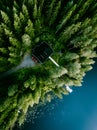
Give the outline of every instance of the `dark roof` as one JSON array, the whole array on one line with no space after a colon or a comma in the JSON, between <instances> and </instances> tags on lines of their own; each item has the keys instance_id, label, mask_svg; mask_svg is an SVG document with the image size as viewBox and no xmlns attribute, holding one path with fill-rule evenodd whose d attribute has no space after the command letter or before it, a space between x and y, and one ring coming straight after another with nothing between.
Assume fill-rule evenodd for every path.
<instances>
[{"instance_id":1,"label":"dark roof","mask_svg":"<svg viewBox=\"0 0 97 130\"><path fill-rule=\"evenodd\" d=\"M49 58L49 57L53 52L52 48L45 42L41 42L37 44L33 50L32 54L38 61L39 62L43 63L43 62Z\"/></svg>"}]
</instances>

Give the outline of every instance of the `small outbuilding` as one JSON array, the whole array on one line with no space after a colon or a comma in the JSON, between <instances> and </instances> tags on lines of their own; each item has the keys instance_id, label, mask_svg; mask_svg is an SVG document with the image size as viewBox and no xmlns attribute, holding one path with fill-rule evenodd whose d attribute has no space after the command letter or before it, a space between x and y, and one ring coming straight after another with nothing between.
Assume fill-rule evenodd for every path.
<instances>
[{"instance_id":1,"label":"small outbuilding","mask_svg":"<svg viewBox=\"0 0 97 130\"><path fill-rule=\"evenodd\" d=\"M52 48L46 43L48 42L41 42L37 44L34 48L32 52L32 60L36 61L34 62L38 62L42 63L46 61L50 56L53 52Z\"/></svg>"}]
</instances>

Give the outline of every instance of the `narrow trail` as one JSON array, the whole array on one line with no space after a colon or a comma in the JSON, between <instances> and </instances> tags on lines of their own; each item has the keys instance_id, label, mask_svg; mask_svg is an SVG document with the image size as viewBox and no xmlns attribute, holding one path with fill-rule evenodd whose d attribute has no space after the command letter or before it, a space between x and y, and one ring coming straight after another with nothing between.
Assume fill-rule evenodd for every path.
<instances>
[{"instance_id":1,"label":"narrow trail","mask_svg":"<svg viewBox=\"0 0 97 130\"><path fill-rule=\"evenodd\" d=\"M0 75L0 79L1 79L19 70L19 69L26 68L34 67L36 65L35 62L34 62L29 54L26 54L23 59L22 61L18 66L11 69L6 72L4 72L4 73Z\"/></svg>"}]
</instances>

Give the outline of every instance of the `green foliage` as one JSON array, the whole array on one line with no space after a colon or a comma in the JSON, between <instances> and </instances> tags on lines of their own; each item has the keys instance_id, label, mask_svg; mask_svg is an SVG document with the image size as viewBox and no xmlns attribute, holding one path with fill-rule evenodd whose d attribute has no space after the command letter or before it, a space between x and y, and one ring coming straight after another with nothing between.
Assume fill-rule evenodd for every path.
<instances>
[{"instance_id":1,"label":"green foliage","mask_svg":"<svg viewBox=\"0 0 97 130\"><path fill-rule=\"evenodd\" d=\"M60 77L68 72L67 71L64 67L60 67L58 68L57 68L53 70L51 76L52 74L52 78L56 78Z\"/></svg>"},{"instance_id":2,"label":"green foliage","mask_svg":"<svg viewBox=\"0 0 97 130\"><path fill-rule=\"evenodd\" d=\"M59 24L56 32L57 32L61 29L64 28L65 25L68 21L74 12L77 6L76 5L72 6L73 7L69 10L71 11L67 11L69 12L64 16L63 17L61 23Z\"/></svg>"},{"instance_id":3,"label":"green foliage","mask_svg":"<svg viewBox=\"0 0 97 130\"><path fill-rule=\"evenodd\" d=\"M56 95L61 99L63 94L68 96L69 93L64 85L73 86L82 86L83 77L85 76L86 72L92 69L92 64L94 64L93 58L97 57L97 51L96 53L97 45L97 5L96 0L85 0L87 1L79 0L72 1L54 0L18 0L12 1L4 0L0 2L0 130L6 130L13 129L16 122L21 126L24 122L26 118L26 114L28 110L28 108L37 105L41 102L50 102ZM32 50L35 45L41 41L45 41L53 48L54 52L52 56L55 60L60 66L56 67L52 62L48 60L43 64L38 64L34 67L27 68L23 68L12 74L7 76L8 77L1 78L3 73L21 64L21 62L26 54L32 55Z\"/></svg>"},{"instance_id":4,"label":"green foliage","mask_svg":"<svg viewBox=\"0 0 97 130\"><path fill-rule=\"evenodd\" d=\"M10 96L14 96L14 95L18 90L18 86L16 85L12 85L14 86L9 86L8 89L8 94L9 98Z\"/></svg>"}]
</instances>

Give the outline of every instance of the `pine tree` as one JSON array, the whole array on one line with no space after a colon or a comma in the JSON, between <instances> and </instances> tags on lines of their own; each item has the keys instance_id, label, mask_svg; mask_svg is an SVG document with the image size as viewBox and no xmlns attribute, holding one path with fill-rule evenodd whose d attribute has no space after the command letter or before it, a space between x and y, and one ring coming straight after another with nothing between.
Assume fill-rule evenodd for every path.
<instances>
[{"instance_id":1,"label":"pine tree","mask_svg":"<svg viewBox=\"0 0 97 130\"><path fill-rule=\"evenodd\" d=\"M85 76L86 72L92 69L92 64L94 64L94 58L97 57L97 51L96 53L97 45L97 5L96 0L68 0L70 1L56 0L17 0L13 1L4 0L0 2L0 130L6 130L13 129L16 122L21 126L24 122L26 118L26 114L28 110L28 108L37 105L41 102L45 102L50 101L57 96L61 99L63 94L68 95L69 93L65 86L65 85L72 86L82 86L83 77ZM53 48L54 52L52 56L59 65L57 68L52 62L48 60L43 64L39 64L34 67L27 68L23 68L6 77L1 77L4 73L20 64L26 54L32 55L32 50L38 43L44 41L46 42Z\"/></svg>"}]
</instances>

